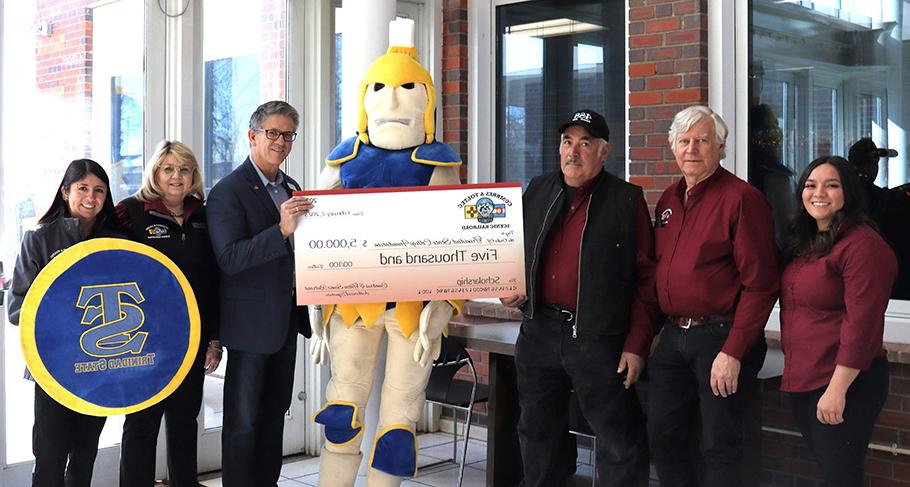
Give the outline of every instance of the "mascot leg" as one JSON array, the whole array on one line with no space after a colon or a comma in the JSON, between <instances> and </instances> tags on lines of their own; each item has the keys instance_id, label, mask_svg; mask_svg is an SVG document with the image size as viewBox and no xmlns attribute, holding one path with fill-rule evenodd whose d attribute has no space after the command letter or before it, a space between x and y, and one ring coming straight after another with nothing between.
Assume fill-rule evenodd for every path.
<instances>
[{"instance_id":1,"label":"mascot leg","mask_svg":"<svg viewBox=\"0 0 910 487\"><path fill-rule=\"evenodd\" d=\"M411 335L410 339L404 336L393 317L387 314L386 327L388 338L388 351L377 437L374 442L367 485L371 487L398 487L403 477L411 477L416 474L417 464L417 445L415 427L420 417L425 398L425 391L431 367L421 367L412 357L417 338L416 332Z\"/></svg>"},{"instance_id":2,"label":"mascot leg","mask_svg":"<svg viewBox=\"0 0 910 487\"><path fill-rule=\"evenodd\" d=\"M338 312L331 315L329 340L332 376L326 390L327 404L315 415L315 421L325 426L326 442L320 458L320 487L349 487L354 485L362 455L360 451L363 429L364 411L372 386L377 351L384 331L381 320L369 327L364 326L359 318L351 328L346 327Z\"/></svg>"},{"instance_id":3,"label":"mascot leg","mask_svg":"<svg viewBox=\"0 0 910 487\"><path fill-rule=\"evenodd\" d=\"M355 483L360 463L363 455L359 451L355 454L333 452L324 447L321 452L320 456L319 487L353 487Z\"/></svg>"}]
</instances>

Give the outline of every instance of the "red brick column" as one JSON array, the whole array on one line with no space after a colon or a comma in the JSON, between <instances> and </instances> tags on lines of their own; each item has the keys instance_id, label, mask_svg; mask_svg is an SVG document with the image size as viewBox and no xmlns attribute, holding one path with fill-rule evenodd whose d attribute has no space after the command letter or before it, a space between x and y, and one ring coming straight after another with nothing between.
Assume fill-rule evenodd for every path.
<instances>
[{"instance_id":1,"label":"red brick column","mask_svg":"<svg viewBox=\"0 0 910 487\"><path fill-rule=\"evenodd\" d=\"M653 208L663 190L680 176L667 142L667 131L675 113L689 105L708 104L707 56L707 2L703 0L629 0L629 136L630 158L629 181L644 188L649 205Z\"/></svg>"},{"instance_id":2,"label":"red brick column","mask_svg":"<svg viewBox=\"0 0 910 487\"><path fill-rule=\"evenodd\" d=\"M467 179L467 152L468 130L467 126L468 108L468 0L445 0L443 6L443 31L442 80L434 80L440 97L437 109L442 111L442 127L437 127L437 136L459 154L464 163L461 169L462 181Z\"/></svg>"}]
</instances>

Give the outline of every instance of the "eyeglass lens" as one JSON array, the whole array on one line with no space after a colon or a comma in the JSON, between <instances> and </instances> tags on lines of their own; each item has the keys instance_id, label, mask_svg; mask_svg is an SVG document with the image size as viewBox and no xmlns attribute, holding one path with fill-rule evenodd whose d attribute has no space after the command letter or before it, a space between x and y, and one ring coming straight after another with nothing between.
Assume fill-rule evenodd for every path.
<instances>
[{"instance_id":1,"label":"eyeglass lens","mask_svg":"<svg viewBox=\"0 0 910 487\"><path fill-rule=\"evenodd\" d=\"M286 142L291 142L295 140L297 135L296 132L280 132L276 130L272 129L268 129L264 131L268 139L273 140L277 140L280 135Z\"/></svg>"},{"instance_id":2,"label":"eyeglass lens","mask_svg":"<svg viewBox=\"0 0 910 487\"><path fill-rule=\"evenodd\" d=\"M173 166L162 166L162 172L167 175L171 175L178 171L181 176L188 176L192 173L193 169L187 166L182 166L178 168Z\"/></svg>"}]
</instances>

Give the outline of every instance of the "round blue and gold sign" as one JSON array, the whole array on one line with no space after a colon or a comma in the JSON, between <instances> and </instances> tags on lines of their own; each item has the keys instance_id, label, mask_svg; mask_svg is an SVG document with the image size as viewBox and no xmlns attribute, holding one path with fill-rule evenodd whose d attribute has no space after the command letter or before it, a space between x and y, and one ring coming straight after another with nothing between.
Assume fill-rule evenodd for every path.
<instances>
[{"instance_id":1,"label":"round blue and gold sign","mask_svg":"<svg viewBox=\"0 0 910 487\"><path fill-rule=\"evenodd\" d=\"M196 299L188 281L178 267L165 255L149 246L121 239L100 238L85 241L67 249L54 258L38 275L27 293L20 315L21 342L28 369L42 388L58 402L77 412L98 416L126 414L144 409L164 399L178 387L193 364L199 346L200 322Z\"/></svg>"}]
</instances>

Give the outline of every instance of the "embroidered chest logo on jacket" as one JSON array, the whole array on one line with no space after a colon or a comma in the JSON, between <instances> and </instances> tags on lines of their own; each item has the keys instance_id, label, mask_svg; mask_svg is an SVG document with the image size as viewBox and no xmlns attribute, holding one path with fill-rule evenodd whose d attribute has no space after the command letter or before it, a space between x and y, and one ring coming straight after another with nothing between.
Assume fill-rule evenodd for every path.
<instances>
[{"instance_id":1,"label":"embroidered chest logo on jacket","mask_svg":"<svg viewBox=\"0 0 910 487\"><path fill-rule=\"evenodd\" d=\"M660 215L657 226L660 227L666 226L669 222L670 218L672 215L672 211L670 208L666 208Z\"/></svg>"},{"instance_id":2,"label":"embroidered chest logo on jacket","mask_svg":"<svg viewBox=\"0 0 910 487\"><path fill-rule=\"evenodd\" d=\"M166 225L160 224L154 224L149 226L145 228L147 239L163 239L170 238L169 229Z\"/></svg>"}]
</instances>

